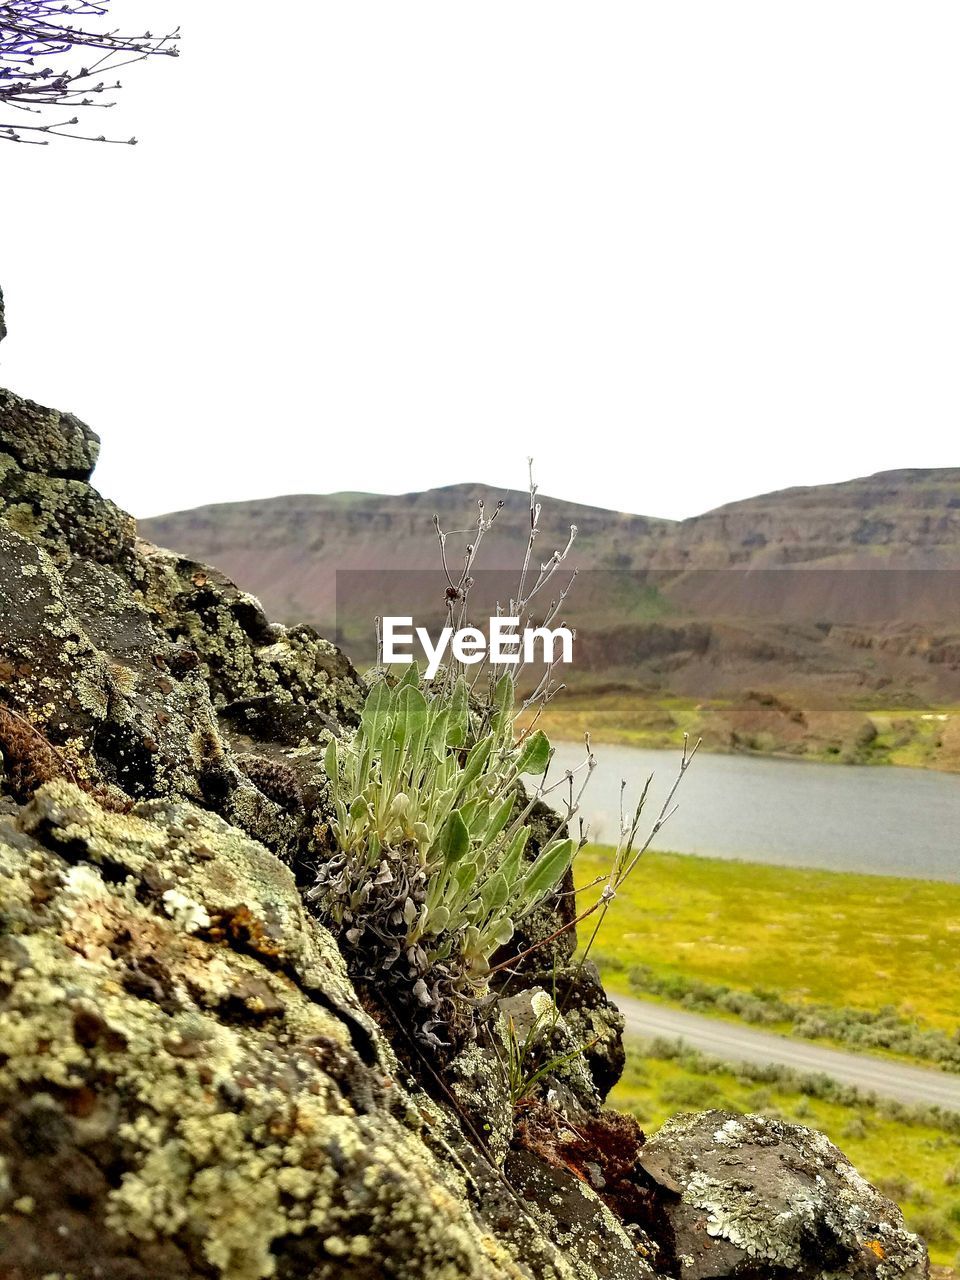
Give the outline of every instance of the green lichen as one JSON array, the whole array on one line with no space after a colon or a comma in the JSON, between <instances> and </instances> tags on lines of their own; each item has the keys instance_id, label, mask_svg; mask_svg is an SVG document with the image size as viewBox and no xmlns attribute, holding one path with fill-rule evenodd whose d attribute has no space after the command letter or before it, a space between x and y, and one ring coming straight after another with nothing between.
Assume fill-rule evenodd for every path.
<instances>
[{"instance_id":1,"label":"green lichen","mask_svg":"<svg viewBox=\"0 0 960 1280\"><path fill-rule=\"evenodd\" d=\"M44 844L0 834L0 861L7 925L17 948L2 952L0 974L10 993L0 1006L0 1099L39 1098L71 1132L70 1142L87 1147L93 1135L112 1148L123 1169L103 1208L105 1230L119 1244L190 1240L223 1280L256 1280L273 1275L285 1248L297 1237L311 1241L319 1274L339 1275L350 1258L428 1280L519 1280L525 1273L506 1245L474 1219L463 1180L438 1162L407 1123L402 1087L387 1074L393 1055L381 1044L372 1066L357 1057L355 1027L363 1018L334 945L302 911L291 875L271 855L224 822L182 803L144 805L134 814L103 813L91 798L66 782L44 787L21 824ZM241 951L215 936L241 886L248 924ZM148 958L161 959L162 990L146 994L137 983ZM70 1119L59 1099L92 1090L97 1097L80 1120ZM163 888L168 872L181 870L177 889ZM37 916L37 876L48 888Z\"/></svg>"}]
</instances>

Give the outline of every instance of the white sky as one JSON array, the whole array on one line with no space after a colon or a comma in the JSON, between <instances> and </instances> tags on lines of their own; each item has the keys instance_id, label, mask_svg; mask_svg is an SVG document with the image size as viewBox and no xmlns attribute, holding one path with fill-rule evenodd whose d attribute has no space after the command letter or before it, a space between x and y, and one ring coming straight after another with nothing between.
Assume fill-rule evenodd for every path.
<instances>
[{"instance_id":1,"label":"white sky","mask_svg":"<svg viewBox=\"0 0 960 1280\"><path fill-rule=\"evenodd\" d=\"M183 24L182 59L129 68L122 104L94 126L143 139L139 148L0 145L0 272L12 334L0 349L0 379L19 392L79 414L104 438L99 487L137 515L276 493L358 489L397 492L470 479L522 488L527 453L534 453L545 493L653 515L686 516L751 493L899 467L957 464L960 327L960 5L850 0L566 3L562 0L253 3L249 0L118 0L125 26Z\"/></svg>"}]
</instances>

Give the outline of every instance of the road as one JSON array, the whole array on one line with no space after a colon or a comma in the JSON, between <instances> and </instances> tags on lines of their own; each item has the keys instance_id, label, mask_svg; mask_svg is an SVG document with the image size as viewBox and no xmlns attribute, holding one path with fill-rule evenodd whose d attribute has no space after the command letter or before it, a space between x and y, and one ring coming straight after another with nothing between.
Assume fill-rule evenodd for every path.
<instances>
[{"instance_id":1,"label":"road","mask_svg":"<svg viewBox=\"0 0 960 1280\"><path fill-rule=\"evenodd\" d=\"M626 1035L679 1039L703 1053L728 1061L765 1065L778 1064L800 1072L820 1073L861 1090L913 1105L935 1105L960 1112L960 1074L902 1064L894 1060L822 1047L813 1043L767 1032L615 994L613 998L626 1019Z\"/></svg>"}]
</instances>

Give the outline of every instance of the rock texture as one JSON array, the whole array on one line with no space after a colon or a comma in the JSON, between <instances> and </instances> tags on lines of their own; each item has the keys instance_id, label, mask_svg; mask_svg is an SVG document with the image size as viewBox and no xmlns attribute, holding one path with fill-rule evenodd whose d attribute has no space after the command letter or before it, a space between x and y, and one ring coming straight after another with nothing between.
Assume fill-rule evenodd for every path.
<instances>
[{"instance_id":1,"label":"rock texture","mask_svg":"<svg viewBox=\"0 0 960 1280\"><path fill-rule=\"evenodd\" d=\"M718 1276L833 1277L886 1280L922 1274L926 1264L924 1247L889 1212L889 1203L855 1171L839 1150L818 1131L758 1116L734 1116L718 1111L672 1119L644 1149L640 1161L658 1185L670 1193L662 1204L672 1232L675 1272L683 1280L704 1280Z\"/></svg>"},{"instance_id":2,"label":"rock texture","mask_svg":"<svg viewBox=\"0 0 960 1280\"><path fill-rule=\"evenodd\" d=\"M446 1141L447 1120L430 1100L404 1089L390 1048L360 1006L331 937L306 916L292 875L273 855L222 820L184 801L156 800L121 815L106 812L72 783L47 783L17 816L0 822L0 882L3 886L0 1124L2 1171L0 1250L5 1276L222 1276L245 1280L266 1276L523 1276L517 1244L544 1274L575 1274L537 1229L523 1230L524 1208L512 1200L508 1238L500 1241L471 1205L470 1177Z\"/></svg>"},{"instance_id":3,"label":"rock texture","mask_svg":"<svg viewBox=\"0 0 960 1280\"><path fill-rule=\"evenodd\" d=\"M557 953L567 1036L592 1046L585 1064L544 1086L515 1117L497 1055L467 1051L443 1074L417 1058L398 1029L354 990L332 935L309 913L300 890L324 852L326 786L321 761L328 735L351 732L365 687L344 654L308 627L271 624L256 600L211 568L138 540L133 522L89 485L98 440L79 419L0 393L0 1276L5 1280L340 1280L583 1280L688 1275L862 1275L923 1277L926 1257L899 1217L817 1134L748 1121L718 1149L725 1116L682 1122L647 1145L635 1122L599 1108L622 1063L618 1020L592 972L569 969L569 937ZM686 1259L712 1239L725 1241L714 1270L691 1271ZM840 1243L815 1268L807 1238ZM558 916L547 912L527 929L553 930Z\"/></svg>"}]
</instances>

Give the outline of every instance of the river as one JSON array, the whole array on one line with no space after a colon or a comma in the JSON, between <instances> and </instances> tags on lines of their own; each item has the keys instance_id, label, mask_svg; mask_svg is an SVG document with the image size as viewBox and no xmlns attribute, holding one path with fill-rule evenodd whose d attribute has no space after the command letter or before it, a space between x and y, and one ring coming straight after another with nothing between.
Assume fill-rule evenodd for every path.
<instances>
[{"instance_id":1,"label":"river","mask_svg":"<svg viewBox=\"0 0 960 1280\"><path fill-rule=\"evenodd\" d=\"M960 776L900 767L830 765L742 756L697 753L677 793L678 809L650 846L656 849L777 864L960 882ZM597 745L594 750L599 762L582 801L581 814L590 822L592 839L611 844L617 842L620 778L627 778L627 798L635 801L647 775L654 775L642 831L645 837L677 773L679 752L649 750L627 746ZM583 759L583 747L559 742L554 769L572 767Z\"/></svg>"}]
</instances>

